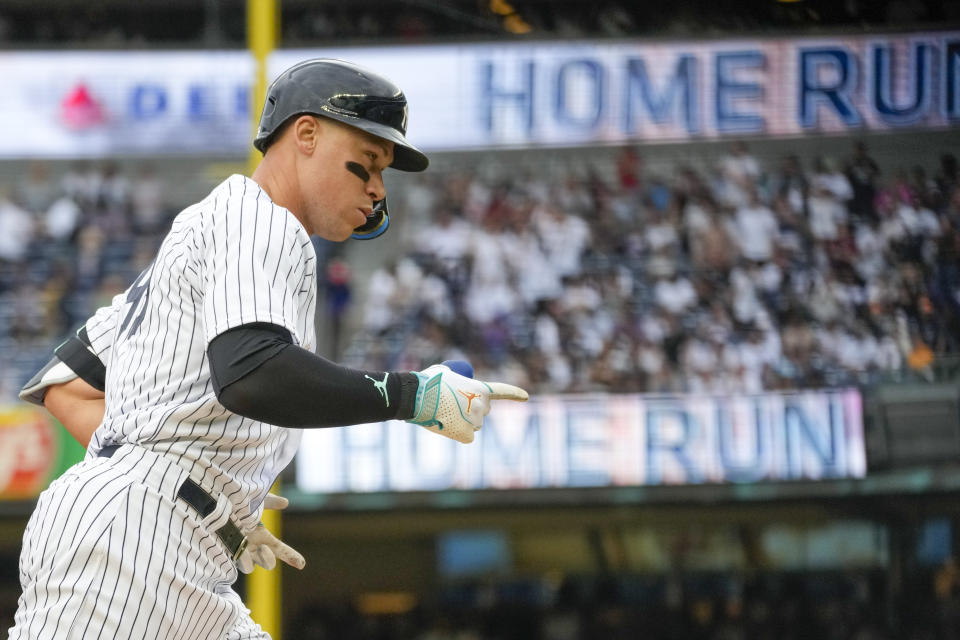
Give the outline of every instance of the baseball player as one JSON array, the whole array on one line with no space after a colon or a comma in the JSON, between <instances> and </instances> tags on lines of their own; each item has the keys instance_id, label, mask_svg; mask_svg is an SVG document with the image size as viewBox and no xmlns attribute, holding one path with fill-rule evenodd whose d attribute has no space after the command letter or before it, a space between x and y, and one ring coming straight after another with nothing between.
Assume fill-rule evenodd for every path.
<instances>
[{"instance_id":1,"label":"baseball player","mask_svg":"<svg viewBox=\"0 0 960 640\"><path fill-rule=\"evenodd\" d=\"M270 87L254 144L265 156L251 178L234 175L178 215L151 265L109 307L98 310L85 327L56 350L54 359L25 388L21 396L42 402L79 440L92 431L85 460L71 468L42 493L25 532L19 568L22 590L10 638L266 638L231 588L247 545L253 542L263 563L266 549L286 552L257 526L272 482L294 455L302 428L332 427L401 418L463 443L471 443L494 399L527 400L526 391L506 384L476 381L439 364L417 372L360 371L342 367L313 354L316 263L310 235L334 241L380 236L389 224L382 173L388 166L404 171L424 171L429 160L406 140L407 102L399 88L383 77L342 60L308 60L285 71ZM280 557L296 565L296 556Z\"/></svg>"}]
</instances>

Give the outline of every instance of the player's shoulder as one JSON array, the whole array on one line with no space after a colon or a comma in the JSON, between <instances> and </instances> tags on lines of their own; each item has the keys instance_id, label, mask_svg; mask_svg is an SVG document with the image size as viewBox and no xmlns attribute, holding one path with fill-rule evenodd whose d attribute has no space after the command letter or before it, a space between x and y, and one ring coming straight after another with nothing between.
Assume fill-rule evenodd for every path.
<instances>
[{"instance_id":1,"label":"player's shoulder","mask_svg":"<svg viewBox=\"0 0 960 640\"><path fill-rule=\"evenodd\" d=\"M248 177L235 173L215 187L206 200L218 211L230 211L249 208L273 208L275 205L260 185Z\"/></svg>"},{"instance_id":2,"label":"player's shoulder","mask_svg":"<svg viewBox=\"0 0 960 640\"><path fill-rule=\"evenodd\" d=\"M277 215L293 215L287 209L273 202L268 193L254 180L244 175L236 174L226 180L218 187L225 196L224 206L236 208L238 207L251 208Z\"/></svg>"},{"instance_id":3,"label":"player's shoulder","mask_svg":"<svg viewBox=\"0 0 960 640\"><path fill-rule=\"evenodd\" d=\"M293 214L283 207L274 203L260 185L248 177L238 174L234 174L215 187L211 192L197 207L203 225L235 227L240 226L244 228L255 227L262 228L275 227L293 235L302 229Z\"/></svg>"},{"instance_id":4,"label":"player's shoulder","mask_svg":"<svg viewBox=\"0 0 960 640\"><path fill-rule=\"evenodd\" d=\"M302 225L289 210L274 203L256 182L242 175L234 175L216 187L205 200L193 223L198 246L223 247L223 243L237 242L241 249L259 251L261 244L269 244L283 250L290 261L307 264L315 258L311 239ZM251 238L263 240L250 242Z\"/></svg>"}]
</instances>

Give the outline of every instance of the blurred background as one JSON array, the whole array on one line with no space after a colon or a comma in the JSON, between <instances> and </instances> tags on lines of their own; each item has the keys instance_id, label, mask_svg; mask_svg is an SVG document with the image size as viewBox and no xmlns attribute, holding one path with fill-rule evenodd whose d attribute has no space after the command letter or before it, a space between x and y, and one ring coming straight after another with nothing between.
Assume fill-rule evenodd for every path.
<instances>
[{"instance_id":1,"label":"blurred background","mask_svg":"<svg viewBox=\"0 0 960 640\"><path fill-rule=\"evenodd\" d=\"M341 56L395 79L410 100L409 139L432 156L428 173L387 175L393 227L381 240L336 245L317 240L320 354L356 367L410 371L449 358L470 359L478 377L523 385L533 397L525 406L497 406L474 444L465 448L400 423L311 431L282 484L292 503L282 536L307 556L307 569L282 575L284 637L388 640L889 638L960 639L960 194L960 0L678 0L664 4L606 0L278 0L278 48L268 59L269 78L304 57ZM247 171L254 61L246 49L246 4L238 0L3 0L0 11L0 517L0 629L10 626L17 599L19 540L37 493L83 453L46 414L16 401L16 393L60 341L147 266L176 213L232 173Z\"/></svg>"}]
</instances>

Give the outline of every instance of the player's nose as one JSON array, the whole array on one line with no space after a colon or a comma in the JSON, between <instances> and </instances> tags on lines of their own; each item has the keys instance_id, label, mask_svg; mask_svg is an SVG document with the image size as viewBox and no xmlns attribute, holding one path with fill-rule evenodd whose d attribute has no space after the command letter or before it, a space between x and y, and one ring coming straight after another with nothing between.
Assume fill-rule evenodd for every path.
<instances>
[{"instance_id":1,"label":"player's nose","mask_svg":"<svg viewBox=\"0 0 960 640\"><path fill-rule=\"evenodd\" d=\"M382 173L378 171L372 172L370 178L366 183L367 192L373 201L378 201L383 199L386 197L385 186L382 177Z\"/></svg>"}]
</instances>

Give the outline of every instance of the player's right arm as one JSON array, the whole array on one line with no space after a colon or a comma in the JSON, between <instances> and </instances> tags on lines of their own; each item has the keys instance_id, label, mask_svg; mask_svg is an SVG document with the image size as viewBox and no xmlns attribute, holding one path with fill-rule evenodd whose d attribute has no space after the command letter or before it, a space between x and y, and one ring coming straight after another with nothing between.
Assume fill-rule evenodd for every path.
<instances>
[{"instance_id":1,"label":"player's right arm","mask_svg":"<svg viewBox=\"0 0 960 640\"><path fill-rule=\"evenodd\" d=\"M105 410L104 393L89 384L81 378L77 377L69 381L52 385L47 389L43 402L45 407L82 446L87 447L94 432L102 422Z\"/></svg>"},{"instance_id":2,"label":"player's right arm","mask_svg":"<svg viewBox=\"0 0 960 640\"><path fill-rule=\"evenodd\" d=\"M117 312L124 298L122 294L115 297L111 306L101 308L76 332L55 349L53 357L21 390L19 396L23 400L46 408L81 445L88 446L93 433L102 422L105 409L104 398L106 367L112 351L112 338L116 324Z\"/></svg>"},{"instance_id":3,"label":"player's right arm","mask_svg":"<svg viewBox=\"0 0 960 640\"><path fill-rule=\"evenodd\" d=\"M105 366L81 335L86 336L85 330L81 330L58 347L49 363L25 385L19 394L21 399L46 408L82 446L88 446L93 433L102 422L105 410L104 384L106 371Z\"/></svg>"}]
</instances>

